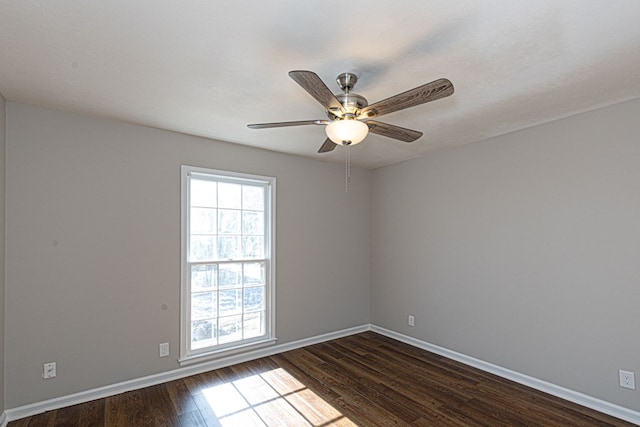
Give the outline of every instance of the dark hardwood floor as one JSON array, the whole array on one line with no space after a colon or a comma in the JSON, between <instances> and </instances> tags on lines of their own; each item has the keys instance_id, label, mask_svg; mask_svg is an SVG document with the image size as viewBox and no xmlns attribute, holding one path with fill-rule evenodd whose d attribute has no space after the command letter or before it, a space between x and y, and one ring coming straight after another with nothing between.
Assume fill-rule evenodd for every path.
<instances>
[{"instance_id":1,"label":"dark hardwood floor","mask_svg":"<svg viewBox=\"0 0 640 427\"><path fill-rule=\"evenodd\" d=\"M434 426L628 426L633 425L617 419L506 380L448 359L371 332L367 332L143 389L57 410L10 422L7 427L64 426L240 426Z\"/></svg>"}]
</instances>

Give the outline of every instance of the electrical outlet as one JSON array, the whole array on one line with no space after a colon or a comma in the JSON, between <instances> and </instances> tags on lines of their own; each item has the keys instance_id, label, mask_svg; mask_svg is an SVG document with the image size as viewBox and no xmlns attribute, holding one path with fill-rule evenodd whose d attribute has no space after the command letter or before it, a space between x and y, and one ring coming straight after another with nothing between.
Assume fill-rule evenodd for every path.
<instances>
[{"instance_id":1,"label":"electrical outlet","mask_svg":"<svg viewBox=\"0 0 640 427\"><path fill-rule=\"evenodd\" d=\"M169 343L163 343L159 344L159 357L165 357L169 356Z\"/></svg>"},{"instance_id":2,"label":"electrical outlet","mask_svg":"<svg viewBox=\"0 0 640 427\"><path fill-rule=\"evenodd\" d=\"M629 371L619 370L619 383L620 387L626 388L630 389L635 390L635 379L634 372Z\"/></svg>"},{"instance_id":3,"label":"electrical outlet","mask_svg":"<svg viewBox=\"0 0 640 427\"><path fill-rule=\"evenodd\" d=\"M412 327L416 326L415 325L415 317L413 315L409 315L408 318L408 325Z\"/></svg>"},{"instance_id":4,"label":"electrical outlet","mask_svg":"<svg viewBox=\"0 0 640 427\"><path fill-rule=\"evenodd\" d=\"M50 363L45 363L43 366L43 378L46 379L56 377L56 362L52 362Z\"/></svg>"}]
</instances>

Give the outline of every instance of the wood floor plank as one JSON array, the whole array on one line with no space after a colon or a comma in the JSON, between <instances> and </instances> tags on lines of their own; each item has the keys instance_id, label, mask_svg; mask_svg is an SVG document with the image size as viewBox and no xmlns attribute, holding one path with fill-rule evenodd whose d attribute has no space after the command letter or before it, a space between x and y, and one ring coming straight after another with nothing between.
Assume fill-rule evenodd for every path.
<instances>
[{"instance_id":1,"label":"wood floor plank","mask_svg":"<svg viewBox=\"0 0 640 427\"><path fill-rule=\"evenodd\" d=\"M206 427L220 427L222 426L219 421L217 415L216 415L204 394L201 392L199 392L195 394L194 393L193 398L194 402L198 408L198 412L205 423Z\"/></svg>"},{"instance_id":2,"label":"wood floor plank","mask_svg":"<svg viewBox=\"0 0 640 427\"><path fill-rule=\"evenodd\" d=\"M384 345L377 348L380 355L396 362L403 368L415 375L419 375L430 378L437 381L443 385L465 391L470 390L479 383L477 380L462 373L445 367L438 361L434 361L420 354L411 354L401 349L397 349Z\"/></svg>"},{"instance_id":3,"label":"wood floor plank","mask_svg":"<svg viewBox=\"0 0 640 427\"><path fill-rule=\"evenodd\" d=\"M346 403L351 403L355 408L366 408L366 413L361 409L358 413L359 417L371 418L371 422L376 423L373 425L394 426L406 424L406 420L404 420L398 415L386 410L386 409L369 398L380 399L384 397L374 390L370 391L360 387L344 375L336 375L337 371L331 368L321 359L313 355L305 349L301 349L285 353L284 356L293 362L301 366L311 375L320 381L328 385L335 390L341 395L336 401L343 401ZM358 391L362 391L369 396L363 395ZM354 389L358 386L359 390Z\"/></svg>"},{"instance_id":4,"label":"wood floor plank","mask_svg":"<svg viewBox=\"0 0 640 427\"><path fill-rule=\"evenodd\" d=\"M165 383L165 387L168 393L174 411L180 416L198 410L197 406L194 401L189 389L183 380L179 379Z\"/></svg>"},{"instance_id":5,"label":"wood floor plank","mask_svg":"<svg viewBox=\"0 0 640 427\"><path fill-rule=\"evenodd\" d=\"M433 416L426 415L422 417L415 421L413 425L416 427L431 427L435 426L442 427L468 427L469 424L446 417L444 414L437 414Z\"/></svg>"},{"instance_id":6,"label":"wood floor plank","mask_svg":"<svg viewBox=\"0 0 640 427\"><path fill-rule=\"evenodd\" d=\"M285 357L283 353L269 357L273 360L277 362L284 372L283 374L286 378L286 374L287 374L293 377L307 388L308 388L319 394L324 400L331 402L340 397L340 394L328 385L323 383L311 375L303 369Z\"/></svg>"},{"instance_id":7,"label":"wood floor plank","mask_svg":"<svg viewBox=\"0 0 640 427\"><path fill-rule=\"evenodd\" d=\"M265 402L259 405L255 406L255 411L263 422L268 426L289 426L294 427L313 426L310 422L291 405L288 401L283 398L279 398Z\"/></svg>"},{"instance_id":8,"label":"wood floor plank","mask_svg":"<svg viewBox=\"0 0 640 427\"><path fill-rule=\"evenodd\" d=\"M179 416L180 427L208 427L206 422L198 410L193 411L185 413Z\"/></svg>"},{"instance_id":9,"label":"wood floor plank","mask_svg":"<svg viewBox=\"0 0 640 427\"><path fill-rule=\"evenodd\" d=\"M8 427L27 427L31 419L31 417L26 417L18 420L12 421L8 423Z\"/></svg>"},{"instance_id":10,"label":"wood floor plank","mask_svg":"<svg viewBox=\"0 0 640 427\"><path fill-rule=\"evenodd\" d=\"M244 376L232 382L236 389L247 402L251 406L259 405L273 400L277 400L283 397L271 386L270 386L266 380L259 375L253 374L250 376Z\"/></svg>"},{"instance_id":11,"label":"wood floor plank","mask_svg":"<svg viewBox=\"0 0 640 427\"><path fill-rule=\"evenodd\" d=\"M145 404L144 391L143 390L136 390L120 394L106 398L105 407L105 425L114 427L147 426L152 425L152 419L149 413L149 409Z\"/></svg>"},{"instance_id":12,"label":"wood floor plank","mask_svg":"<svg viewBox=\"0 0 640 427\"><path fill-rule=\"evenodd\" d=\"M225 367L215 370L218 376L222 382L227 383L232 381L239 377L239 375L250 375L250 372L245 368L245 364L239 364L241 365L235 368L243 373L237 375L231 367Z\"/></svg>"},{"instance_id":13,"label":"wood floor plank","mask_svg":"<svg viewBox=\"0 0 640 427\"><path fill-rule=\"evenodd\" d=\"M8 427L86 427L139 426L220 427L229 425L270 427L283 426L346 427L429 426L459 427L466 426L599 426L627 427L631 424L446 358L372 332L365 332L153 386L8 422Z\"/></svg>"},{"instance_id":14,"label":"wood floor plank","mask_svg":"<svg viewBox=\"0 0 640 427\"><path fill-rule=\"evenodd\" d=\"M148 408L149 417L151 418L151 425L158 427L171 427L179 424L179 416L175 410L168 391L167 390L165 384L162 384L154 386L148 387L141 390L144 396L145 401L144 405Z\"/></svg>"},{"instance_id":15,"label":"wood floor plank","mask_svg":"<svg viewBox=\"0 0 640 427\"><path fill-rule=\"evenodd\" d=\"M323 371L354 391L364 398L376 404L371 406L377 406L382 413L387 412L391 413L396 418L407 424L411 423L420 417L420 412L413 411L413 406L406 406L394 399L391 393L387 394L385 389L377 386L377 384L369 382L363 377L342 370L333 365L327 364L322 367Z\"/></svg>"},{"instance_id":16,"label":"wood floor plank","mask_svg":"<svg viewBox=\"0 0 640 427\"><path fill-rule=\"evenodd\" d=\"M278 363L286 373L294 377L307 388L315 393L322 399L340 412L343 417L349 420L355 420L359 419L358 415L362 409L341 400L340 394L329 385L322 382L311 375L304 369L293 363L285 357L284 353L269 357Z\"/></svg>"},{"instance_id":17,"label":"wood floor plank","mask_svg":"<svg viewBox=\"0 0 640 427\"><path fill-rule=\"evenodd\" d=\"M323 399L310 389L305 388L303 389L286 395L285 398L287 402L307 420L314 426L328 425L332 424L337 425L349 425L356 426L352 422L347 419L344 415L328 402Z\"/></svg>"},{"instance_id":18,"label":"wood floor plank","mask_svg":"<svg viewBox=\"0 0 640 427\"><path fill-rule=\"evenodd\" d=\"M361 368L353 364L346 360L336 359L329 353L325 353L323 350L331 347L327 346L317 346L307 349L327 362L322 368L339 381L351 387L365 397L376 402L380 402L381 406L392 411L407 423L412 423L420 417L424 404L419 403L384 385L384 376ZM440 406L440 402L436 402L436 406Z\"/></svg>"},{"instance_id":19,"label":"wood floor plank","mask_svg":"<svg viewBox=\"0 0 640 427\"><path fill-rule=\"evenodd\" d=\"M526 414L527 418L558 425L576 423L592 426L605 426L618 425L616 420L611 417L567 401L560 400L545 393L512 383L504 384L500 381L493 381L479 384L477 398L485 400L489 399L503 404L507 402L511 407L516 408L520 414ZM624 422L620 425L629 425ZM598 419L603 415L603 420Z\"/></svg>"},{"instance_id":20,"label":"wood floor plank","mask_svg":"<svg viewBox=\"0 0 640 427\"><path fill-rule=\"evenodd\" d=\"M250 361L241 365L246 365L247 369L254 374L259 374L270 371L280 368L274 361L267 357L262 358ZM235 365L231 366L232 370L236 371L240 365Z\"/></svg>"},{"instance_id":21,"label":"wood floor plank","mask_svg":"<svg viewBox=\"0 0 640 427\"><path fill-rule=\"evenodd\" d=\"M84 405L80 404L59 409L55 411L54 427L73 427L77 423L81 416Z\"/></svg>"},{"instance_id":22,"label":"wood floor plank","mask_svg":"<svg viewBox=\"0 0 640 427\"><path fill-rule=\"evenodd\" d=\"M435 408L442 406L442 402L437 400L437 396L430 394L428 388L415 381L402 381L398 379L399 373L397 369L388 369L389 363L375 362L373 354L368 353L364 356L355 358L347 354L343 359L337 359L331 362L345 369L355 371L358 376L367 378L370 386L376 388L384 394L393 398L408 407L415 406L418 401L417 405L421 410L425 406Z\"/></svg>"},{"instance_id":23,"label":"wood floor plank","mask_svg":"<svg viewBox=\"0 0 640 427\"><path fill-rule=\"evenodd\" d=\"M183 379L184 382L192 396L214 386L225 383L218 374L218 372L214 370L205 372L195 375L184 378Z\"/></svg>"},{"instance_id":24,"label":"wood floor plank","mask_svg":"<svg viewBox=\"0 0 640 427\"><path fill-rule=\"evenodd\" d=\"M53 427L55 422L56 411L50 411L38 415L32 416L28 424L28 427Z\"/></svg>"},{"instance_id":25,"label":"wood floor plank","mask_svg":"<svg viewBox=\"0 0 640 427\"><path fill-rule=\"evenodd\" d=\"M78 424L82 426L101 426L105 425L105 399L99 399L81 404L82 408Z\"/></svg>"},{"instance_id":26,"label":"wood floor plank","mask_svg":"<svg viewBox=\"0 0 640 427\"><path fill-rule=\"evenodd\" d=\"M452 379L450 380L437 372L430 372L423 370L404 364L394 365L396 370L395 383L389 383L390 386L397 388L396 384L401 384L400 388L414 394L427 396L443 405L454 407L463 404L473 396L473 386L475 383L467 384L466 379L463 379L464 383L457 382ZM378 363L388 363L390 355L382 356L375 355L369 358L379 358Z\"/></svg>"},{"instance_id":27,"label":"wood floor plank","mask_svg":"<svg viewBox=\"0 0 640 427\"><path fill-rule=\"evenodd\" d=\"M280 367L261 373L260 377L281 396L287 396L299 392L308 388L309 387L297 379L290 373Z\"/></svg>"}]
</instances>

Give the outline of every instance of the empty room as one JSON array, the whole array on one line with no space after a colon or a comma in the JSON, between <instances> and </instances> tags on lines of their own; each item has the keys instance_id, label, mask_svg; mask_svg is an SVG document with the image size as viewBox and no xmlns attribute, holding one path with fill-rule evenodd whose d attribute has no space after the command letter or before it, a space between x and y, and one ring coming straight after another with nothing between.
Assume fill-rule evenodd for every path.
<instances>
[{"instance_id":1,"label":"empty room","mask_svg":"<svg viewBox=\"0 0 640 427\"><path fill-rule=\"evenodd\" d=\"M26 0L0 3L0 376L0 427L71 426L383 426L640 425L640 397L634 375L640 371L640 34L640 3L633 1L380 1L340 3L316 1L226 2Z\"/></svg>"}]
</instances>

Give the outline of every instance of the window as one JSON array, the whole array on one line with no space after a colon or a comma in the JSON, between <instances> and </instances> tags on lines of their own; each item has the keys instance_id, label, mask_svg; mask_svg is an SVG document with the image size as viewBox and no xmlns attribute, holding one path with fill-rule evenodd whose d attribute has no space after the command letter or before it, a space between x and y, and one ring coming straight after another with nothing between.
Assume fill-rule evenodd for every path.
<instances>
[{"instance_id":1,"label":"window","mask_svg":"<svg viewBox=\"0 0 640 427\"><path fill-rule=\"evenodd\" d=\"M201 356L227 352L275 341L274 334L274 222L275 178L241 174L187 166L182 166L182 245L181 362Z\"/></svg>"}]
</instances>

